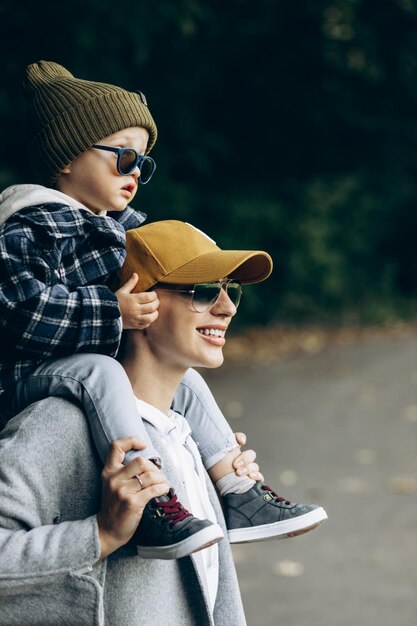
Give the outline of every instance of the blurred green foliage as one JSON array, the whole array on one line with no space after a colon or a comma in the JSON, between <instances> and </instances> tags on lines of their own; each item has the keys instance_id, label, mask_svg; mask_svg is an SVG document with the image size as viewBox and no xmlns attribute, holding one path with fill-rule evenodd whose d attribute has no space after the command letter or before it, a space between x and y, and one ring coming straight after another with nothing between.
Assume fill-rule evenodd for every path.
<instances>
[{"instance_id":1,"label":"blurred green foliage","mask_svg":"<svg viewBox=\"0 0 417 626\"><path fill-rule=\"evenodd\" d=\"M153 182L138 195L135 206L147 212L150 220L174 218L190 221L225 246L267 249L275 259L274 275L262 285L247 288L240 323L295 322L385 322L415 314L417 262L414 243L417 221L417 8L415 0L259 0L255 3L248 0L139 0L130 4L104 0L75 0L62 6L51 1L17 4L9 0L1 0L0 13L3 78L0 85L0 115L3 146L0 168L0 186L29 181L24 152L24 104L20 87L25 65L40 59L59 61L78 77L117 84L132 90L143 90L159 127L159 138L153 154L159 166Z\"/></svg>"}]
</instances>

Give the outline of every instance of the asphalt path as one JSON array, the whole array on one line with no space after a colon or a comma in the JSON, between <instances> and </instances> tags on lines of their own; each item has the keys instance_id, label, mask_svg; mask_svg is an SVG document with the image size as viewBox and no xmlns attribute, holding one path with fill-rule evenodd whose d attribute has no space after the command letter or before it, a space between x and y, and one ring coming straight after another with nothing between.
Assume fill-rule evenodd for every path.
<instances>
[{"instance_id":1,"label":"asphalt path","mask_svg":"<svg viewBox=\"0 0 417 626\"><path fill-rule=\"evenodd\" d=\"M248 623L252 626L417 626L417 335L412 332L397 338L383 337L355 342L350 345L329 347L319 352L241 366L236 365L204 374L233 428L247 433L250 446L255 449L267 483L281 495L293 501L314 502L323 506L330 517L318 529L297 538L241 545L233 547Z\"/></svg>"}]
</instances>

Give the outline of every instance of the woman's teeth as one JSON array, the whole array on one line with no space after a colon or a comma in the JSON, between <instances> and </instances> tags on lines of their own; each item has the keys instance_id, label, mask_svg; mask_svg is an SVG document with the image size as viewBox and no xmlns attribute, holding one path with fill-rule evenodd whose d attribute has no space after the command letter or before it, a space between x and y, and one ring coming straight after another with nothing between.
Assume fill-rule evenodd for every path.
<instances>
[{"instance_id":1,"label":"woman's teeth","mask_svg":"<svg viewBox=\"0 0 417 626\"><path fill-rule=\"evenodd\" d=\"M225 331L217 329L210 329L207 328L203 329L198 329L198 332L202 334L207 335L218 337L224 337Z\"/></svg>"}]
</instances>

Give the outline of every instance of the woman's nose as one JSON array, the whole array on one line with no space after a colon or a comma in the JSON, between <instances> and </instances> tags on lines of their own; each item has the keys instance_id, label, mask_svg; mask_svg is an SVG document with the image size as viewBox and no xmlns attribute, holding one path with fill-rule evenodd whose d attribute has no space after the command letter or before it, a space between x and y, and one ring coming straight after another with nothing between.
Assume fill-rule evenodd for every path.
<instances>
[{"instance_id":1,"label":"woman's nose","mask_svg":"<svg viewBox=\"0 0 417 626\"><path fill-rule=\"evenodd\" d=\"M211 309L212 315L222 315L228 317L232 317L237 313L237 309L228 295L225 289L222 287L219 297Z\"/></svg>"}]
</instances>

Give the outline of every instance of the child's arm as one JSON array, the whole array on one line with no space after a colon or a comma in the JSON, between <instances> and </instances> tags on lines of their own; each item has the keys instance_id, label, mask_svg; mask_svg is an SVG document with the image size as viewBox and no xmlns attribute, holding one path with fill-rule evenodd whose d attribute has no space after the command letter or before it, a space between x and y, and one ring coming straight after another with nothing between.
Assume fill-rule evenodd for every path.
<instances>
[{"instance_id":1,"label":"child's arm","mask_svg":"<svg viewBox=\"0 0 417 626\"><path fill-rule=\"evenodd\" d=\"M116 354L119 343L121 331L120 311L116 297L106 285L85 286L72 289L62 282L58 282L53 269L48 262L49 252L38 249L33 243L29 246L24 242L26 250L19 250L9 245L5 254L0 254L0 308L4 339L18 353L20 358L31 357L47 358L54 355L58 356L80 351L98 352L112 356Z\"/></svg>"},{"instance_id":2,"label":"child's arm","mask_svg":"<svg viewBox=\"0 0 417 626\"><path fill-rule=\"evenodd\" d=\"M106 225L101 218L81 215L63 205L47 213L35 209L26 215L22 225L18 219L9 221L0 236L0 335L13 361L12 349L18 359L42 359L79 352L90 352L113 356L117 353L122 328L145 328L156 319L158 302L155 294L130 294L138 278L127 283L114 294L106 283L109 274L120 267L125 254L124 237L120 227L111 228L112 219ZM121 227L128 228L139 225L145 217L129 207ZM68 256L74 263L73 275L68 276Z\"/></svg>"},{"instance_id":3,"label":"child's arm","mask_svg":"<svg viewBox=\"0 0 417 626\"><path fill-rule=\"evenodd\" d=\"M121 332L121 317L117 298L104 282L105 268L113 263L116 270L118 259L123 258L124 250L123 240L110 240L99 256L93 249L84 247L84 256L81 260L76 257L73 241L77 235L73 222L65 222L67 229L60 238L51 228L48 232L43 223L38 227L30 223L23 226L12 224L2 232L0 239L0 334L5 357L13 359L11 352L20 360L27 358L45 359L51 356L61 356L76 352L98 352L112 356L117 353ZM67 276L69 264L63 266L62 259L64 253L72 259L74 276ZM84 278L84 286L77 286L82 285L81 274Z\"/></svg>"}]
</instances>

